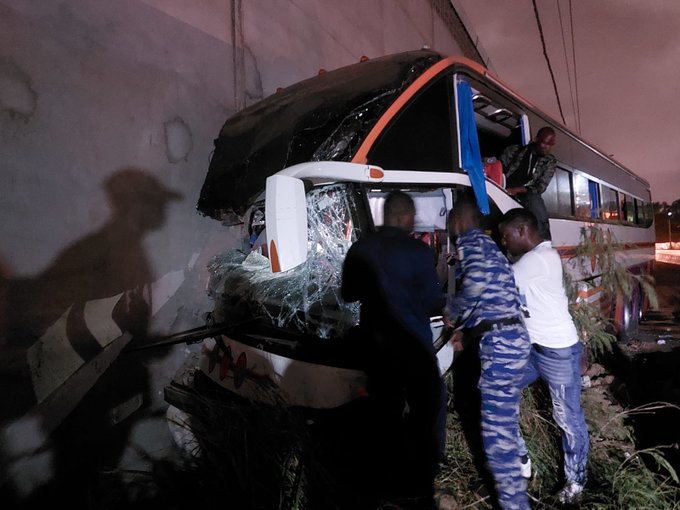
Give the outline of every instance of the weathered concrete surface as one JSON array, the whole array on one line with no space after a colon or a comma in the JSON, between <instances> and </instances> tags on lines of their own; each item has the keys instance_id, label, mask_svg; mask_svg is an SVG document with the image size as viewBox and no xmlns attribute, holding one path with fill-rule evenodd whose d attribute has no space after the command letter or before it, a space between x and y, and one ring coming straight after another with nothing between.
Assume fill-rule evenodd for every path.
<instances>
[{"instance_id":1,"label":"weathered concrete surface","mask_svg":"<svg viewBox=\"0 0 680 510\"><path fill-rule=\"evenodd\" d=\"M24 495L52 479L59 464L59 445L46 436L71 412L94 429L120 422L114 429L149 439L149 445L137 444L144 451L158 448L159 432L150 433L143 423L156 423L163 408L162 389L191 348L167 348L152 356L102 361L125 330L153 338L201 325L212 304L206 296L207 260L237 242L237 230L196 214L195 205L209 162L213 141L226 118L237 110L275 92L276 88L361 59L428 46L445 53L460 53L460 32L452 31L450 4L443 0L393 0L326 2L311 0L116 0L55 0L48 2L0 0L0 216L0 378L3 388L0 424L14 431L17 423L32 423L30 427L17 427L30 436L9 434L1 447L2 482L9 480L12 490ZM81 398L63 389L77 381ZM120 391L107 391L104 385L120 386ZM16 450L17 441L32 448ZM134 382L142 389L127 388Z\"/></svg>"}]
</instances>

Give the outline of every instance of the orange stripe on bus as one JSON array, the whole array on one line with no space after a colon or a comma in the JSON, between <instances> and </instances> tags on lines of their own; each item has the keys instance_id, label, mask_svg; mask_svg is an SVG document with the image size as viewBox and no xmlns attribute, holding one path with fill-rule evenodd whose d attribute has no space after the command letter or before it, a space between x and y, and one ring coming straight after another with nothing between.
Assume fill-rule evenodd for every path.
<instances>
[{"instance_id":1,"label":"orange stripe on bus","mask_svg":"<svg viewBox=\"0 0 680 510\"><path fill-rule=\"evenodd\" d=\"M560 246L556 248L561 258L569 258L574 257L579 246ZM652 242L641 242L639 243L623 243L622 250L635 250L654 247L656 243Z\"/></svg>"},{"instance_id":2,"label":"orange stripe on bus","mask_svg":"<svg viewBox=\"0 0 680 510\"><path fill-rule=\"evenodd\" d=\"M486 69L477 63L463 57L450 57L441 60L435 63L416 79L390 106L387 110L376 123L366 137L352 159L352 162L356 163L367 164L367 155L373 144L388 124L409 100L425 85L435 76L447 68L457 63L463 64L483 75L487 73Z\"/></svg>"},{"instance_id":3,"label":"orange stripe on bus","mask_svg":"<svg viewBox=\"0 0 680 510\"><path fill-rule=\"evenodd\" d=\"M276 245L273 239L270 243L270 248L269 253L271 264L272 272L277 273L281 271L280 263L276 246Z\"/></svg>"}]
</instances>

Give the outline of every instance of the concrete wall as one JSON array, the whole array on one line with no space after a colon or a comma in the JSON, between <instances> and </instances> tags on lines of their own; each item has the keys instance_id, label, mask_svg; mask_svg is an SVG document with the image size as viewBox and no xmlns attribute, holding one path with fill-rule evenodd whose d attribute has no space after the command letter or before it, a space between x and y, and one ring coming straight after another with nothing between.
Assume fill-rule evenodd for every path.
<instances>
[{"instance_id":1,"label":"concrete wall","mask_svg":"<svg viewBox=\"0 0 680 510\"><path fill-rule=\"evenodd\" d=\"M114 213L104 184L116 173L132 166L155 177L161 185L184 195L181 200L166 202L164 224L144 232L141 241L154 281L171 274L155 301L155 311L188 276L187 272L209 236L219 226L195 212L195 205L208 164L213 141L225 119L235 110L273 93L277 89L316 74L320 68L332 69L358 61L363 54L372 57L428 45L445 53L459 53L459 46L428 0L321 2L313 0L206 0L187 2L179 0L119 0L110 3L93 0L55 0L48 2L0 0L0 153L2 157L0 177L0 239L0 267L7 278L33 278L46 272L62 251L105 226ZM152 327L162 333L171 329L170 318L181 306L175 302L175 309ZM180 305L191 310L182 327L197 319L190 301Z\"/></svg>"},{"instance_id":2,"label":"concrete wall","mask_svg":"<svg viewBox=\"0 0 680 510\"><path fill-rule=\"evenodd\" d=\"M215 252L234 245L236 232L196 212L195 206L208 165L214 139L228 115L288 85L316 74L320 68L332 69L371 57L428 46L443 53L458 54L462 47L450 21L451 5L445 0L346 0L342 2L310 0L53 0L0 0L0 283L0 372L15 390L6 413L14 418L38 411L48 432L62 420L116 359L116 353L130 341L125 329L160 336L201 325L212 304L205 293L206 263ZM180 350L146 362L153 400L160 401L163 384L187 352ZM64 390L69 379L80 371L78 390Z\"/></svg>"}]
</instances>

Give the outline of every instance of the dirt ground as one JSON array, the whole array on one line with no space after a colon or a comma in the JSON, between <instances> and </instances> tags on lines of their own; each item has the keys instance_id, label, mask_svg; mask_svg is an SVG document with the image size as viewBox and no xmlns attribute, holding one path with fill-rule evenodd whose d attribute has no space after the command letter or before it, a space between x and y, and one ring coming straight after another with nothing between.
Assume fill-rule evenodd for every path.
<instances>
[{"instance_id":1,"label":"dirt ground","mask_svg":"<svg viewBox=\"0 0 680 510\"><path fill-rule=\"evenodd\" d=\"M633 355L646 352L670 352L676 349L680 349L680 265L660 262L656 261L654 271L655 287L660 309L647 311L643 316L637 338L622 347L627 354Z\"/></svg>"},{"instance_id":2,"label":"dirt ground","mask_svg":"<svg viewBox=\"0 0 680 510\"><path fill-rule=\"evenodd\" d=\"M652 413L640 414L633 420L638 446L642 448L663 446L667 458L676 469L680 469L680 369L680 286L680 265L660 262L655 263L655 288L659 301L659 309L645 314L641 323L638 337L619 347L625 358L618 370L618 377L621 384L618 388L619 393L618 397L630 408L650 405L658 405L660 409Z\"/></svg>"},{"instance_id":3,"label":"dirt ground","mask_svg":"<svg viewBox=\"0 0 680 510\"><path fill-rule=\"evenodd\" d=\"M659 299L660 309L674 309L680 307L680 265L661 262L655 262L654 274L656 285L656 289Z\"/></svg>"}]
</instances>

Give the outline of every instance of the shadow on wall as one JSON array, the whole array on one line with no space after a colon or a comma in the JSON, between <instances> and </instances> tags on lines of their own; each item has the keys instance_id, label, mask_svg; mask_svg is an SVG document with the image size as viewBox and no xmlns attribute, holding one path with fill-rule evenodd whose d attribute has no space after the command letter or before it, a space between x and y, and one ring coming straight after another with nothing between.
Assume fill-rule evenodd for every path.
<instances>
[{"instance_id":1,"label":"shadow on wall","mask_svg":"<svg viewBox=\"0 0 680 510\"><path fill-rule=\"evenodd\" d=\"M115 468L125 446L133 420L125 419L149 400L149 376L146 366L153 354L141 353L119 355L127 345L146 339L152 306L151 287L154 277L142 244L144 236L165 224L167 203L183 198L179 193L165 187L149 173L137 168L125 168L111 175L103 185L112 210L111 218L101 229L77 241L63 250L43 273L28 279L11 279L8 274L0 275L0 314L3 318L0 324L0 380L3 390L3 404L0 410L2 429L2 473L0 495L25 496L41 484L47 498L55 496L50 488L58 487L61 494L88 487L88 479L104 468ZM33 473L21 466L34 454L45 456L46 449L51 453ZM25 436L31 428L21 425L31 422L37 435L49 440Z\"/></svg>"}]
</instances>

